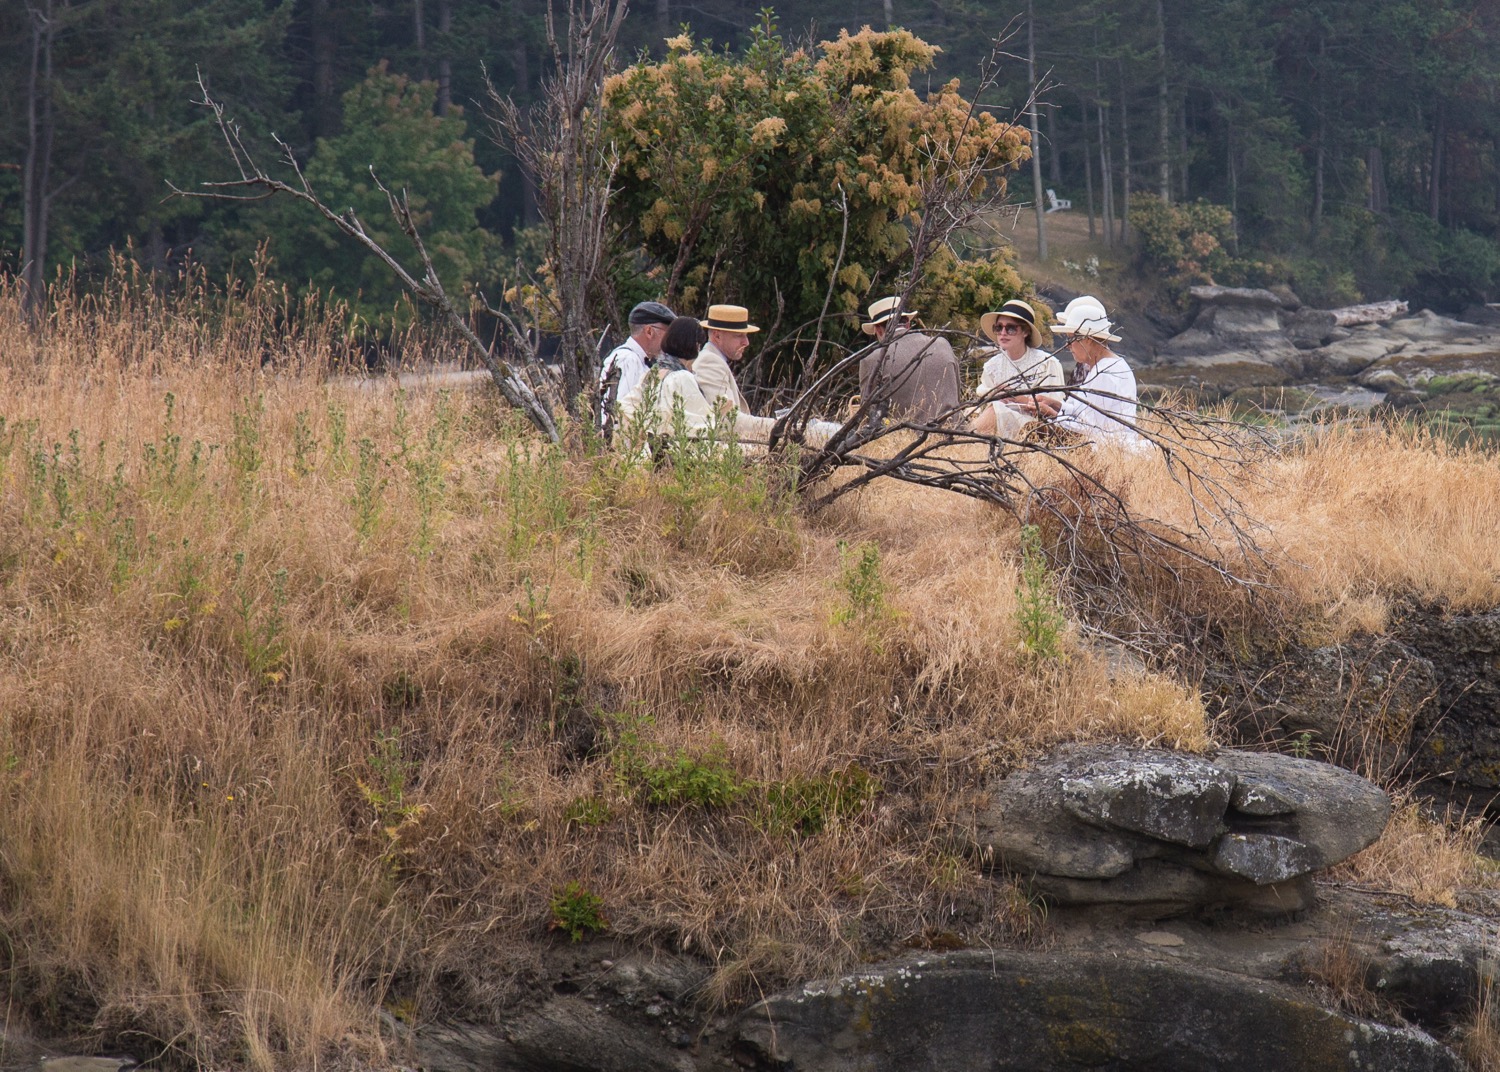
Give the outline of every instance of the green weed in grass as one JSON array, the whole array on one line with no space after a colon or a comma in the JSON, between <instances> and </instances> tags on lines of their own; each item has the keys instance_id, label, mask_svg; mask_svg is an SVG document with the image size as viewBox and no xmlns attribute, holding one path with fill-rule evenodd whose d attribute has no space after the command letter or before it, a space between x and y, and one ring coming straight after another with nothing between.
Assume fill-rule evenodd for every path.
<instances>
[{"instance_id":1,"label":"green weed in grass","mask_svg":"<svg viewBox=\"0 0 1500 1072\"><path fill-rule=\"evenodd\" d=\"M576 881L570 881L565 885L554 890L549 902L551 917L547 929L565 932L575 942L581 941L587 934L601 932L607 929L608 923L603 911L604 905L603 900Z\"/></svg>"}]
</instances>

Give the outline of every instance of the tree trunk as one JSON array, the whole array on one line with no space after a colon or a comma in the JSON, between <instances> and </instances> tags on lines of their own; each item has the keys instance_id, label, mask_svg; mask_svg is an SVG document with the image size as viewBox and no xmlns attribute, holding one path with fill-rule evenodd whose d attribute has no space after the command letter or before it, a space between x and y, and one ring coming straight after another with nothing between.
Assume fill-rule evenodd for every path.
<instances>
[{"instance_id":1,"label":"tree trunk","mask_svg":"<svg viewBox=\"0 0 1500 1072\"><path fill-rule=\"evenodd\" d=\"M1084 165L1088 213L1089 238L1092 242L1096 238L1095 219L1095 203L1093 178L1092 155L1089 146L1088 100L1083 100L1083 113L1081 154Z\"/></svg>"},{"instance_id":2,"label":"tree trunk","mask_svg":"<svg viewBox=\"0 0 1500 1072\"><path fill-rule=\"evenodd\" d=\"M672 31L670 7L670 0L656 0L655 9L655 20L658 39L654 54L664 54L664 41L672 36Z\"/></svg>"},{"instance_id":3,"label":"tree trunk","mask_svg":"<svg viewBox=\"0 0 1500 1072\"><path fill-rule=\"evenodd\" d=\"M438 91L436 101L436 113L440 116L446 116L451 108L452 98L452 76L451 63L452 41L452 0L437 0L437 22L439 55L437 61Z\"/></svg>"},{"instance_id":4,"label":"tree trunk","mask_svg":"<svg viewBox=\"0 0 1500 1072\"><path fill-rule=\"evenodd\" d=\"M1122 201L1120 219L1120 238L1122 245L1129 242L1129 218L1131 194L1131 152L1128 115L1128 99L1129 89L1125 81L1123 64L1121 64L1121 103L1122 163L1121 177L1122 189Z\"/></svg>"},{"instance_id":5,"label":"tree trunk","mask_svg":"<svg viewBox=\"0 0 1500 1072\"><path fill-rule=\"evenodd\" d=\"M1057 135L1056 124L1056 107L1049 104L1046 111L1048 132L1048 143L1052 147L1048 155L1049 180L1053 187L1062 187L1060 143Z\"/></svg>"},{"instance_id":6,"label":"tree trunk","mask_svg":"<svg viewBox=\"0 0 1500 1072\"><path fill-rule=\"evenodd\" d=\"M418 60L419 68L425 71L425 50L426 46L424 0L413 0L413 43Z\"/></svg>"},{"instance_id":7,"label":"tree trunk","mask_svg":"<svg viewBox=\"0 0 1500 1072\"><path fill-rule=\"evenodd\" d=\"M1158 105L1159 109L1159 189L1161 200L1165 203L1171 202L1170 148L1170 116L1168 82L1168 68L1164 8L1164 0L1157 0L1156 6L1157 22L1157 44L1159 59Z\"/></svg>"},{"instance_id":8,"label":"tree trunk","mask_svg":"<svg viewBox=\"0 0 1500 1072\"><path fill-rule=\"evenodd\" d=\"M45 0L43 10L27 5L32 27L32 40L27 109L27 150L23 170L22 298L24 313L29 323L36 324L44 299L46 254L47 250L50 200L48 192L54 132L52 100L53 74L53 46L55 27L53 0Z\"/></svg>"},{"instance_id":9,"label":"tree trunk","mask_svg":"<svg viewBox=\"0 0 1500 1072\"><path fill-rule=\"evenodd\" d=\"M1178 169L1179 193L1181 201L1186 202L1190 199L1189 170L1188 113L1188 99L1185 95L1181 100L1178 113L1179 151L1179 165Z\"/></svg>"},{"instance_id":10,"label":"tree trunk","mask_svg":"<svg viewBox=\"0 0 1500 1072\"><path fill-rule=\"evenodd\" d=\"M313 114L315 135L326 137L336 134L339 127L335 80L335 67L337 39L332 17L331 0L312 0L312 21L313 81L314 103Z\"/></svg>"},{"instance_id":11,"label":"tree trunk","mask_svg":"<svg viewBox=\"0 0 1500 1072\"><path fill-rule=\"evenodd\" d=\"M1442 100L1439 99L1436 110L1436 120L1433 133L1429 189L1429 215L1434 222L1439 222L1444 150L1446 137L1445 112Z\"/></svg>"},{"instance_id":12,"label":"tree trunk","mask_svg":"<svg viewBox=\"0 0 1500 1072\"><path fill-rule=\"evenodd\" d=\"M1042 183L1038 113L1036 97L1035 46L1033 0L1028 0L1028 84L1031 94L1029 115L1031 138L1031 157L1039 260L1046 261L1048 256L1045 221L1044 193ZM886 0L888 7L891 0Z\"/></svg>"},{"instance_id":13,"label":"tree trunk","mask_svg":"<svg viewBox=\"0 0 1500 1072\"><path fill-rule=\"evenodd\" d=\"M1315 249L1318 243L1321 227L1321 220L1324 208L1325 184L1325 152L1326 118L1320 109L1318 120L1317 144L1315 152L1314 191L1311 224L1311 240Z\"/></svg>"},{"instance_id":14,"label":"tree trunk","mask_svg":"<svg viewBox=\"0 0 1500 1072\"><path fill-rule=\"evenodd\" d=\"M1368 206L1371 211L1378 214L1384 214L1389 210L1384 175L1383 152L1379 146L1371 146L1367 151L1367 167L1369 183L1369 195Z\"/></svg>"},{"instance_id":15,"label":"tree trunk","mask_svg":"<svg viewBox=\"0 0 1500 1072\"><path fill-rule=\"evenodd\" d=\"M883 0L883 9L885 25L888 30L894 28L895 24L893 8L893 0Z\"/></svg>"},{"instance_id":16,"label":"tree trunk","mask_svg":"<svg viewBox=\"0 0 1500 1072\"><path fill-rule=\"evenodd\" d=\"M537 185L529 168L521 167L522 193L519 220L519 227L531 227L540 221ZM522 99L529 99L531 95L529 68L529 54L525 42L517 38L512 51L512 62L514 82L513 94Z\"/></svg>"},{"instance_id":17,"label":"tree trunk","mask_svg":"<svg viewBox=\"0 0 1500 1072\"><path fill-rule=\"evenodd\" d=\"M1098 125L1102 203L1103 229L1107 248L1114 246L1114 181L1111 167L1106 107L1101 102L1096 104L1096 113Z\"/></svg>"},{"instance_id":18,"label":"tree trunk","mask_svg":"<svg viewBox=\"0 0 1500 1072\"><path fill-rule=\"evenodd\" d=\"M1227 162L1230 191L1231 235L1234 252L1238 254L1238 187L1237 164L1235 148L1233 127L1231 123L1226 130Z\"/></svg>"}]
</instances>

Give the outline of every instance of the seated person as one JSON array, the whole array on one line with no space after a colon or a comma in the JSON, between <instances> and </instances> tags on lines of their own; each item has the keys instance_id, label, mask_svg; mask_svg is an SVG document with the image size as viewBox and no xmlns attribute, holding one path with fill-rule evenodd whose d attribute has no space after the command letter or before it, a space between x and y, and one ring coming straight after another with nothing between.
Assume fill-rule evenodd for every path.
<instances>
[{"instance_id":1,"label":"seated person","mask_svg":"<svg viewBox=\"0 0 1500 1072\"><path fill-rule=\"evenodd\" d=\"M1042 348L1042 338L1033 307L1023 300L1011 299L1000 310L984 313L980 323L980 332L1000 345L984 365L979 386L980 398L998 391L1002 393L1063 386L1064 378L1060 361ZM1036 416L1018 404L1019 397L996 398L977 412L972 423L972 429L982 434L1014 439ZM1045 397L1061 402L1063 395L1048 393Z\"/></svg>"},{"instance_id":2,"label":"seated person","mask_svg":"<svg viewBox=\"0 0 1500 1072\"><path fill-rule=\"evenodd\" d=\"M888 419L928 425L946 416L959 403L959 366L947 339L915 329L916 310L903 310L900 296L888 296L868 306L869 320L862 324L862 332L877 339L859 363L860 397L867 403L885 406Z\"/></svg>"},{"instance_id":3,"label":"seated person","mask_svg":"<svg viewBox=\"0 0 1500 1072\"><path fill-rule=\"evenodd\" d=\"M776 423L775 417L759 417L723 404L718 410L710 404L692 371L707 341L708 331L694 317L677 317L668 328L661 344L661 354L646 375L620 402L620 428L624 435L639 427L648 437L669 435L674 430L677 410L680 405L684 430L689 436L700 437L717 430L721 435L731 429L736 439L766 444ZM806 439L820 445L839 425L813 420L808 426Z\"/></svg>"},{"instance_id":4,"label":"seated person","mask_svg":"<svg viewBox=\"0 0 1500 1072\"><path fill-rule=\"evenodd\" d=\"M1069 303L1052 329L1057 334L1069 336L1068 346L1076 361L1072 385L1060 401L1046 394L1014 399L1021 409L1052 420L1057 427L1084 435L1097 444L1110 440L1134 447L1142 441L1134 433L1138 395L1133 372L1124 358L1114 352L1108 344L1119 340L1101 302L1093 296L1080 296Z\"/></svg>"}]
</instances>

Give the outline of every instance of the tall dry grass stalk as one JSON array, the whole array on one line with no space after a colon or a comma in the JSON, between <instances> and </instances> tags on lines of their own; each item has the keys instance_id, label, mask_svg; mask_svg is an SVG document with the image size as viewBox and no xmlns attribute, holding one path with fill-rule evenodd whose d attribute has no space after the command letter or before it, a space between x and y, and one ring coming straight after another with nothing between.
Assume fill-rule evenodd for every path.
<instances>
[{"instance_id":1,"label":"tall dry grass stalk","mask_svg":"<svg viewBox=\"0 0 1500 1072\"><path fill-rule=\"evenodd\" d=\"M1113 670L1063 629L1060 658L1030 653L1018 617L1018 536L1011 517L984 505L903 485L873 487L813 518L800 515L776 472L720 452L654 470L589 449L576 428L565 451L528 436L485 392L406 391L335 375L349 342L328 320L292 312L266 293L164 299L127 277L97 300L59 302L41 335L26 332L13 291L0 292L0 677L0 912L32 1016L90 1022L102 1043L192 1064L300 1068L380 1058L379 1005L484 1017L526 991L548 944L552 900L572 883L601 899L612 939L692 951L715 966L710 993L726 1000L795 977L830 973L936 933L972 943L1009 941L1035 927L1024 900L957 853L954 826L990 770L1060 740L1113 737L1197 750L1209 744L1198 697L1167 677ZM1404 588L1474 604L1488 597L1440 560L1483 566L1482 507L1456 510L1436 491L1425 500L1447 522L1391 554L1389 519L1353 526L1361 492L1385 503L1375 465L1334 476L1354 452L1391 461L1400 483L1493 481L1493 461L1420 441L1332 433L1267 462L1251 501L1266 508L1288 589L1311 615ZM1106 457L1134 501L1167 512L1189 508L1152 461ZM1224 597L1213 587L1168 595L1209 605Z\"/></svg>"}]
</instances>

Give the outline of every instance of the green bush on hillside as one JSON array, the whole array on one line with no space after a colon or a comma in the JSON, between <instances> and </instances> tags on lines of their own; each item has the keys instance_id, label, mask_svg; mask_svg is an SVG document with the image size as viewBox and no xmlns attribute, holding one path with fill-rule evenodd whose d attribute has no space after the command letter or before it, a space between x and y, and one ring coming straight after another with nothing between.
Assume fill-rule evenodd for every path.
<instances>
[{"instance_id":1,"label":"green bush on hillside","mask_svg":"<svg viewBox=\"0 0 1500 1072\"><path fill-rule=\"evenodd\" d=\"M1151 194L1137 194L1133 200L1129 219L1137 240L1137 255L1142 271L1164 277L1170 288L1179 294L1192 285L1213 284L1228 286L1258 285L1268 282L1271 269L1268 264L1235 255L1232 251L1235 244L1232 213L1226 207L1201 200L1189 203L1168 203Z\"/></svg>"}]
</instances>

